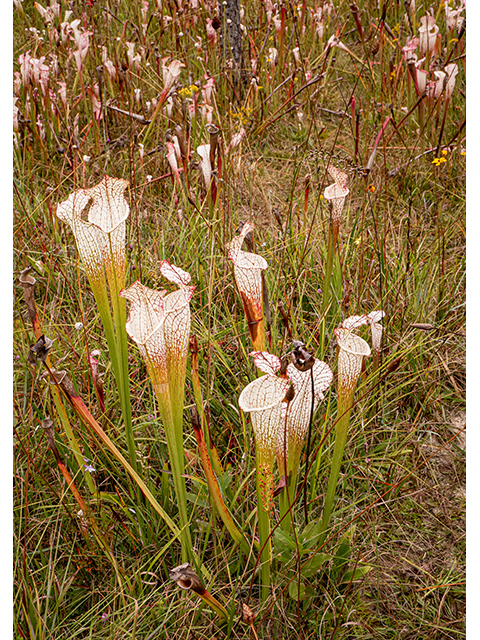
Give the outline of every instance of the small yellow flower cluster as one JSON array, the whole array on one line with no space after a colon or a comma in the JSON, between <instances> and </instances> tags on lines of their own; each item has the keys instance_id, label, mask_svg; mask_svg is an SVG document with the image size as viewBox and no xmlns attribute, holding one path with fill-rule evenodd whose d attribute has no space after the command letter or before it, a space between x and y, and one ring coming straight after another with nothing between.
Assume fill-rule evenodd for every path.
<instances>
[{"instance_id":1,"label":"small yellow flower cluster","mask_svg":"<svg viewBox=\"0 0 480 640\"><path fill-rule=\"evenodd\" d=\"M235 127L237 130L241 126L243 126L247 124L250 118L252 112L252 108L243 106L236 112L229 110L228 115L236 122Z\"/></svg>"},{"instance_id":2,"label":"small yellow flower cluster","mask_svg":"<svg viewBox=\"0 0 480 640\"><path fill-rule=\"evenodd\" d=\"M435 166L439 166L443 163L445 163L448 161L447 160L445 156L448 154L448 150L447 149L443 149L442 152L442 157L433 159L432 162Z\"/></svg>"},{"instance_id":3,"label":"small yellow flower cluster","mask_svg":"<svg viewBox=\"0 0 480 640\"><path fill-rule=\"evenodd\" d=\"M198 92L198 87L194 84L190 85L190 86L180 89L178 93L181 98L188 98L192 97L194 93Z\"/></svg>"}]
</instances>

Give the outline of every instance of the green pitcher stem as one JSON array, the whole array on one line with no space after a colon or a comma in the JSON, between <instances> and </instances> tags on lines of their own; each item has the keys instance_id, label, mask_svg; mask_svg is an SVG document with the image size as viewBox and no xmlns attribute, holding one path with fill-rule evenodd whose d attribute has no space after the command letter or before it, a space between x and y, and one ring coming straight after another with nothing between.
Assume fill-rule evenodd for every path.
<instances>
[{"instance_id":1,"label":"green pitcher stem","mask_svg":"<svg viewBox=\"0 0 480 640\"><path fill-rule=\"evenodd\" d=\"M128 359L128 340L126 330L126 301L118 296L118 291L116 295L111 297L117 301L112 304L116 329L116 339L118 347L118 355L119 377L118 381L122 414L124 419L127 444L130 462L133 468L138 472L135 443L133 429L129 382Z\"/></svg>"},{"instance_id":2,"label":"green pitcher stem","mask_svg":"<svg viewBox=\"0 0 480 640\"><path fill-rule=\"evenodd\" d=\"M261 597L261 601L265 602L268 598L270 592L271 578L271 558L272 554L270 532L270 516L269 512L264 510L262 491L260 483L261 477L257 471L256 477L257 503L257 514L258 526L260 549L264 548L260 555L259 564L260 562L259 580ZM260 462L257 455L257 470L260 468Z\"/></svg>"},{"instance_id":3,"label":"green pitcher stem","mask_svg":"<svg viewBox=\"0 0 480 640\"><path fill-rule=\"evenodd\" d=\"M292 530L293 508L293 504L295 499L295 495L298 473L298 469L296 473L292 472L289 475L286 481L286 485L279 497L279 509L281 521L280 526L283 531L289 532ZM292 505L292 512L288 514L288 512Z\"/></svg>"},{"instance_id":4,"label":"green pitcher stem","mask_svg":"<svg viewBox=\"0 0 480 640\"><path fill-rule=\"evenodd\" d=\"M321 313L323 317L324 313L325 314L329 305L330 299L331 280L333 261L334 245L331 224L329 224L328 240L327 249L327 257L325 267L323 289Z\"/></svg>"},{"instance_id":5,"label":"green pitcher stem","mask_svg":"<svg viewBox=\"0 0 480 640\"><path fill-rule=\"evenodd\" d=\"M186 487L183 475L184 471L184 466L183 447L181 457L179 454L179 448L176 438L176 431L172 413L171 400L168 388L168 382L161 383L151 363L148 363L148 369L159 405L159 409L164 426L172 473L178 506L181 529L182 557L182 562L188 562L192 555L192 545L187 508ZM166 387L166 391L163 391L161 387Z\"/></svg>"},{"instance_id":6,"label":"green pitcher stem","mask_svg":"<svg viewBox=\"0 0 480 640\"><path fill-rule=\"evenodd\" d=\"M346 393L339 392L338 406L337 413L341 416L337 424L336 429L335 442L324 508L322 522L322 533L320 539L320 546L324 542L332 511L336 488L347 437L348 428L353 402L354 388Z\"/></svg>"}]
</instances>

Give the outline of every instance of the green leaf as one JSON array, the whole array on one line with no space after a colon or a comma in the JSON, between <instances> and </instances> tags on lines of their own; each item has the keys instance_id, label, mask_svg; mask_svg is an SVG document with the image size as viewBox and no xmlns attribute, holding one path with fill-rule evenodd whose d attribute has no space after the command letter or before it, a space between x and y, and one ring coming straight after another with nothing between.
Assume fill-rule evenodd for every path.
<instances>
[{"instance_id":1,"label":"green leaf","mask_svg":"<svg viewBox=\"0 0 480 640\"><path fill-rule=\"evenodd\" d=\"M190 492L186 492L186 496L188 501L206 509L210 509L211 507L207 499L203 499L199 494L194 494Z\"/></svg>"},{"instance_id":2,"label":"green leaf","mask_svg":"<svg viewBox=\"0 0 480 640\"><path fill-rule=\"evenodd\" d=\"M282 553L285 551L296 552L296 547L295 542L290 534L280 529L276 529L274 533L274 539L275 549Z\"/></svg>"},{"instance_id":3,"label":"green leaf","mask_svg":"<svg viewBox=\"0 0 480 640\"><path fill-rule=\"evenodd\" d=\"M310 523L305 527L303 531L299 536L300 541L304 547L313 547L318 539L320 538L322 531L322 523L321 522L317 523Z\"/></svg>"},{"instance_id":4,"label":"green leaf","mask_svg":"<svg viewBox=\"0 0 480 640\"><path fill-rule=\"evenodd\" d=\"M366 565L362 565L356 567L355 571L351 570L346 571L340 583L347 583L355 581L360 579L368 573L372 568L372 566ZM353 574L353 579L352 577Z\"/></svg>"},{"instance_id":5,"label":"green leaf","mask_svg":"<svg viewBox=\"0 0 480 640\"><path fill-rule=\"evenodd\" d=\"M307 578L312 576L316 574L324 563L332 557L329 554L319 553L314 556L303 566L301 571L303 576Z\"/></svg>"},{"instance_id":6,"label":"green leaf","mask_svg":"<svg viewBox=\"0 0 480 640\"><path fill-rule=\"evenodd\" d=\"M344 565L348 562L350 554L350 544L347 542L342 542L339 546L333 558L333 569L334 573L338 573Z\"/></svg>"},{"instance_id":7,"label":"green leaf","mask_svg":"<svg viewBox=\"0 0 480 640\"><path fill-rule=\"evenodd\" d=\"M305 596L305 585L302 583L300 583L300 591L299 588L298 580L297 578L289 584L288 590L289 594L293 599L298 600L302 600Z\"/></svg>"}]
</instances>

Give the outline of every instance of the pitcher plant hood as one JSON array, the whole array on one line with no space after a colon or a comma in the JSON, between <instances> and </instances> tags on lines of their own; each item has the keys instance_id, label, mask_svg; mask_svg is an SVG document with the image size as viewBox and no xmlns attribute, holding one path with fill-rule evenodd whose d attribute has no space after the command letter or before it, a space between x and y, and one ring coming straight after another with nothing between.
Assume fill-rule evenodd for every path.
<instances>
[{"instance_id":1,"label":"pitcher plant hood","mask_svg":"<svg viewBox=\"0 0 480 640\"><path fill-rule=\"evenodd\" d=\"M248 222L243 225L240 235L235 237L230 243L228 254L229 259L233 262L234 268L234 274L238 289L240 293L245 312L249 323L253 323L258 322L263 319L262 299L262 281L261 272L269 266L264 258L256 254L240 250L246 236L249 232L253 231L254 227L252 223Z\"/></svg>"},{"instance_id":2,"label":"pitcher plant hood","mask_svg":"<svg viewBox=\"0 0 480 640\"><path fill-rule=\"evenodd\" d=\"M289 402L284 404L283 415L276 443L276 456L280 474L285 475L297 472L304 443L310 421L310 417L324 398L323 392L329 387L333 379L333 374L330 368L325 362L316 359L311 370L301 371L297 369L293 363L289 364L286 372L293 385L293 399Z\"/></svg>"},{"instance_id":3,"label":"pitcher plant hood","mask_svg":"<svg viewBox=\"0 0 480 640\"><path fill-rule=\"evenodd\" d=\"M57 217L70 226L75 237L78 251L88 273L93 275L105 268L107 275L116 272L122 279L125 268L125 235L126 229L125 222L129 215L129 206L123 194L129 183L123 179L113 178L105 175L101 182L92 188L77 190L70 195L67 200L57 206ZM91 204L86 221L82 216L89 202Z\"/></svg>"},{"instance_id":4,"label":"pitcher plant hood","mask_svg":"<svg viewBox=\"0 0 480 640\"><path fill-rule=\"evenodd\" d=\"M338 378L340 390L346 393L352 392L355 387L362 370L363 358L371 354L370 346L361 338L350 329L341 327L334 330L339 348L338 367Z\"/></svg>"},{"instance_id":5,"label":"pitcher plant hood","mask_svg":"<svg viewBox=\"0 0 480 640\"><path fill-rule=\"evenodd\" d=\"M325 188L324 193L325 199L332 202L332 221L335 226L339 225L341 221L341 215L343 210L345 199L350 190L346 187L346 183L348 176L332 165L328 165L328 171L335 181L333 184Z\"/></svg>"},{"instance_id":6,"label":"pitcher plant hood","mask_svg":"<svg viewBox=\"0 0 480 640\"><path fill-rule=\"evenodd\" d=\"M242 410L251 414L251 422L255 437L257 464L257 472L262 490L262 499L265 511L269 511L273 495L273 467L275 455L275 447L282 415L282 403L290 383L289 378L281 378L273 374L280 369L280 360L275 356L266 352L254 352L255 362L260 362L259 368L264 370L264 364L271 371L253 381L244 388L239 398L239 405Z\"/></svg>"}]
</instances>

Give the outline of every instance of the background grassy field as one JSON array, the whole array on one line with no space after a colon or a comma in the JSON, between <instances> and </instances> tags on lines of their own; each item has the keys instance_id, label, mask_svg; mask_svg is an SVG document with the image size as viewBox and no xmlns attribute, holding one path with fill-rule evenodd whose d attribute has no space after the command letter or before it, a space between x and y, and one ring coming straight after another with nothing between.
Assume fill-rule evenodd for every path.
<instances>
[{"instance_id":1,"label":"background grassy field","mask_svg":"<svg viewBox=\"0 0 480 640\"><path fill-rule=\"evenodd\" d=\"M210 41L208 23L219 15L214 2L62 2L45 14L27 0L14 8L14 377L14 638L254 638L457 638L465 636L465 34L460 21L449 30L444 2L421 3L358 1L358 25L349 2L276 3L270 21L266 2L245 2L242 15L244 72L239 82L222 53L220 29ZM337 346L332 332L347 316L385 310L380 384L366 376L353 413L333 518L334 534L320 553L331 554L314 572L298 570L299 551L274 538L273 588L269 602L260 605L254 566L235 548L212 509L186 410L187 486L194 544L210 574L208 588L231 615L228 629L220 629L212 612L168 580L168 570L180 563L179 545L146 503L136 500L128 474L73 414L69 417L98 493L89 493L85 472L72 456L41 365L26 358L35 340L17 277L29 265L36 280L36 304L45 335L55 341L49 354L58 369L66 369L88 407L121 451L127 447L116 389L99 315L69 229L55 218L56 205L77 188L95 186L104 174L129 179L130 218L127 223L127 285L137 279L154 288L164 287L157 265L164 258L191 273L196 290L192 302L192 330L199 343L200 376L213 439L226 473L220 479L237 520L250 539L255 535L255 450L253 436L238 407L239 393L255 377L249 333L225 248L242 220L255 223L255 250L269 262L266 277L272 316L270 352L282 356L297 338L336 372ZM176 519L175 497L163 470L168 452L155 398L143 363L133 342L129 354L135 441L142 477L167 511ZM452 98L425 98L420 105L401 48L416 34L427 11L434 13L441 38L429 78L453 61L459 66ZM329 213L322 191L330 182L328 163L347 172L349 190L341 230L341 260L335 262L331 287L333 305L324 316L321 311ZM330 435L319 452L323 429L331 429L337 416L335 382L314 417L312 451L318 453L307 480L310 521L321 518L333 443ZM210 141L203 87L213 77L211 121L221 129L222 164L216 201L206 194L195 148ZM96 522L109 557L88 530L47 445L41 424L48 415L54 423L58 448ZM174 186L164 144L177 125L184 128L192 158L186 166L190 201ZM163 89L162 57L185 64L170 98L150 128L148 124ZM102 413L93 387L87 354L97 348L106 406ZM24 79L19 57L28 52L38 63L38 75ZM255 613L253 629L241 619L243 602ZM378 135L388 117L370 172L366 170ZM242 143L227 153L231 139L244 128ZM326 44L333 35L350 51ZM300 532L304 530L303 510L295 512ZM120 590L116 571L126 577Z\"/></svg>"}]
</instances>

